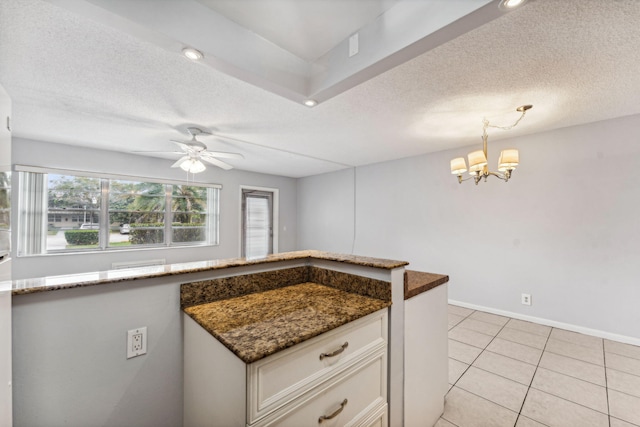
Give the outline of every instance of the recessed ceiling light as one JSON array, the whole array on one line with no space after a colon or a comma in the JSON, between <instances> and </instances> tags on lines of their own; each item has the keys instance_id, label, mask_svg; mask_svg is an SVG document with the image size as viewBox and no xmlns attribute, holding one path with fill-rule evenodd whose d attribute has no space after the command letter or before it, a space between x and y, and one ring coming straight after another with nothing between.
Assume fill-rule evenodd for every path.
<instances>
[{"instance_id":1,"label":"recessed ceiling light","mask_svg":"<svg viewBox=\"0 0 640 427\"><path fill-rule=\"evenodd\" d=\"M512 10L518 7L523 5L528 0L502 0L499 5L500 10Z\"/></svg>"},{"instance_id":2,"label":"recessed ceiling light","mask_svg":"<svg viewBox=\"0 0 640 427\"><path fill-rule=\"evenodd\" d=\"M308 99L303 101L304 105L308 106L309 107L313 107L317 105L319 103L315 100L311 99Z\"/></svg>"},{"instance_id":3,"label":"recessed ceiling light","mask_svg":"<svg viewBox=\"0 0 640 427\"><path fill-rule=\"evenodd\" d=\"M201 52L195 49L191 48L184 48L182 51L183 55L187 58L191 60L196 61L201 60L204 56Z\"/></svg>"}]
</instances>

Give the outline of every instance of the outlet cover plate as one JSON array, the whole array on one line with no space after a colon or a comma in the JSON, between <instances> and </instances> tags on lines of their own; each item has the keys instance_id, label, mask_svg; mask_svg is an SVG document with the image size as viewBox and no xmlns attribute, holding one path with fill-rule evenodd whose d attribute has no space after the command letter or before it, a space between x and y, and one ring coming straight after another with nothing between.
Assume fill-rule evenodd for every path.
<instances>
[{"instance_id":1,"label":"outlet cover plate","mask_svg":"<svg viewBox=\"0 0 640 427\"><path fill-rule=\"evenodd\" d=\"M524 294L524 292L521 296L521 303L524 305L531 305L531 295L529 294Z\"/></svg>"},{"instance_id":2,"label":"outlet cover plate","mask_svg":"<svg viewBox=\"0 0 640 427\"><path fill-rule=\"evenodd\" d=\"M127 331L127 359L146 354L147 350L147 327L142 327Z\"/></svg>"}]
</instances>

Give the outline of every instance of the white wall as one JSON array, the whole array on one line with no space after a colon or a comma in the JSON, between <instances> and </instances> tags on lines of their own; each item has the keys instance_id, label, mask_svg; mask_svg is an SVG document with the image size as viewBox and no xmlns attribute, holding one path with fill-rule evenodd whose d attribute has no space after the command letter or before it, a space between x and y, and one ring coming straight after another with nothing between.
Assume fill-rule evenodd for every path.
<instances>
[{"instance_id":1,"label":"white wall","mask_svg":"<svg viewBox=\"0 0 640 427\"><path fill-rule=\"evenodd\" d=\"M449 172L449 159L464 155L476 146L388 162L357 168L356 254L408 260L411 269L450 274L449 299L640 339L639 285L640 269L638 243L640 239L640 186L637 181L637 172L640 168L640 145L638 141L639 115L506 140L489 141L489 161L494 169L500 149L514 147L520 149L521 163L509 184L493 179L475 186L471 181L460 184ZM298 247L350 253L353 233L352 199L353 172L343 171L300 179L298 185ZM527 307L520 304L520 293L532 293L533 306Z\"/></svg>"},{"instance_id":2,"label":"white wall","mask_svg":"<svg viewBox=\"0 0 640 427\"><path fill-rule=\"evenodd\" d=\"M220 199L220 245L211 247L169 248L99 252L71 255L50 255L30 257L14 257L13 264L14 279L90 271L109 270L113 262L128 262L152 259L166 259L166 263L172 263L236 257L240 256L240 185L279 188L279 252L294 251L296 243L296 179L234 170L227 171L211 166L204 172L195 176L195 181L222 184ZM180 169L170 169L172 161L154 158L23 139L14 137L12 159L14 164L128 175L155 178L186 180L186 173ZM14 194L18 194L17 178L13 178ZM16 202L13 209L14 218L18 218ZM18 232L14 232L14 249Z\"/></svg>"}]
</instances>

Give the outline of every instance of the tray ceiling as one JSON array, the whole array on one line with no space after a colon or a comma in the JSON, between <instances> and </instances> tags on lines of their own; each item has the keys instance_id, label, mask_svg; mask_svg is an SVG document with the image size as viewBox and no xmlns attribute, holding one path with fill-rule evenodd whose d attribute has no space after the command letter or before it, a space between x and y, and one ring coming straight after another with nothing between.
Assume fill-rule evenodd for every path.
<instances>
[{"instance_id":1,"label":"tray ceiling","mask_svg":"<svg viewBox=\"0 0 640 427\"><path fill-rule=\"evenodd\" d=\"M423 15L407 14L415 0L403 0L379 4L349 20L359 33L360 53L352 58L366 62L355 68L347 59L335 69L330 55L344 54L344 41L322 37L323 47L306 45L290 46L228 10L232 6L213 0L165 2L206 10L250 40L241 53L236 41L219 34L216 49L239 50L228 58L212 54L202 46L206 61L196 63L183 58L180 51L204 31L193 12L173 22L164 21L160 12L156 23L140 18L146 2L109 1L110 10L104 8L104 0L25 0L0 3L0 82L13 98L14 136L119 151L172 149L169 140L184 137L188 125L205 127L229 138L203 138L212 150L241 152L246 158L233 164L239 169L297 177L469 145L479 141L483 117L511 122L514 107L528 102L536 106L510 137L639 113L639 92L640 1L603 2L599 0L530 0L525 6L507 14L497 11L497 2L447 1L454 9L441 8L441 1L423 1L434 9ZM391 28L413 28L397 50L397 38L369 38L369 31L393 20L386 35L396 35ZM281 62L249 48L261 40L280 52ZM251 56L278 68L280 73L257 69L254 62L241 63ZM303 97L321 94L319 106L308 108L299 103ZM129 16L116 9L135 2L141 9ZM331 28L333 21L317 11L317 26ZM262 1L247 8L288 3L277 0ZM335 34L351 34L355 31L336 23ZM185 18L191 24L193 40L183 34ZM430 33L421 35L415 28L431 26ZM265 14L265 21L282 28L280 23ZM306 25L299 25L290 31L300 35ZM316 81L319 69L327 75ZM314 59L328 45L330 50ZM506 137L498 133L491 140Z\"/></svg>"}]
</instances>

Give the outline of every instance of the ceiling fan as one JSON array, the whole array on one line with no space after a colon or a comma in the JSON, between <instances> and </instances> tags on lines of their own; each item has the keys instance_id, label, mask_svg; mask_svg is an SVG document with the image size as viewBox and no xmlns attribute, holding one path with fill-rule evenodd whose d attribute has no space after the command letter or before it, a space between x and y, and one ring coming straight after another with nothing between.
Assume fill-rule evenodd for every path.
<instances>
[{"instance_id":1,"label":"ceiling fan","mask_svg":"<svg viewBox=\"0 0 640 427\"><path fill-rule=\"evenodd\" d=\"M195 138L199 135L210 135L212 134L196 127L188 127L187 130L191 135L191 140L187 141L169 140L179 147L183 151L157 152L155 153L178 154L183 156L170 167L175 168L179 167L184 170L193 174L203 172L206 168L203 161L226 170L231 170L233 166L218 159L221 158L242 159L245 157L238 153L234 153L213 151L209 151L204 143ZM145 153L151 153L149 150Z\"/></svg>"}]
</instances>

